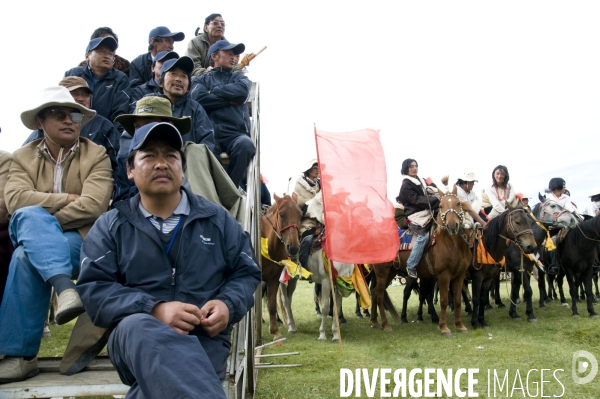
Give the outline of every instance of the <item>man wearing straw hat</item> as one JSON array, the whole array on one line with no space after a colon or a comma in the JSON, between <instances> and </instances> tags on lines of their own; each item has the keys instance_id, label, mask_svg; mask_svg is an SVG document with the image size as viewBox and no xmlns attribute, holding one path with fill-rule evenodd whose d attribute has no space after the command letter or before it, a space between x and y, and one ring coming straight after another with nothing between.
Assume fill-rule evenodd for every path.
<instances>
[{"instance_id":1,"label":"man wearing straw hat","mask_svg":"<svg viewBox=\"0 0 600 399\"><path fill-rule=\"evenodd\" d=\"M81 125L86 123L97 113L75 102L66 87L56 86L42 90L36 106L20 114L23 124L30 129L43 129L44 139L30 143L15 151L4 191L7 208L10 216L9 233L15 249L11 259L7 281L0 311L0 354L5 356L0 362L0 383L20 381L38 374L37 355L40 345L52 286L58 294L57 324L65 324L82 313L84 308L71 279L79 273L79 253L82 241L96 220L108 207L113 185L111 165L105 149L80 136Z\"/></svg>"},{"instance_id":2,"label":"man wearing straw hat","mask_svg":"<svg viewBox=\"0 0 600 399\"><path fill-rule=\"evenodd\" d=\"M462 178L457 179L456 185L457 187L457 196L460 201L465 201L469 203L471 209L466 209L467 212L465 216L466 221L471 222L475 221L484 226L487 224L478 214L481 208L481 203L477 195L473 190L474 184L479 181L477 179L476 181L474 172L465 172Z\"/></svg>"},{"instance_id":3,"label":"man wearing straw hat","mask_svg":"<svg viewBox=\"0 0 600 399\"><path fill-rule=\"evenodd\" d=\"M591 203L587 206L582 215L585 220L590 219L600 214L600 187L596 187L592 192L592 194L588 197L591 199Z\"/></svg>"}]
</instances>

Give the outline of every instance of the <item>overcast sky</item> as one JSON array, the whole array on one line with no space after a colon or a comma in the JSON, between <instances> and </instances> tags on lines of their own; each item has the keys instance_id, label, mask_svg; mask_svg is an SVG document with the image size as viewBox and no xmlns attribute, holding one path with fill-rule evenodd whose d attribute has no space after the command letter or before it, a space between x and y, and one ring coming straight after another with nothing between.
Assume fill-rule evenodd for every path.
<instances>
[{"instance_id":1,"label":"overcast sky","mask_svg":"<svg viewBox=\"0 0 600 399\"><path fill-rule=\"evenodd\" d=\"M393 199L399 191L401 161L408 157L418 159L421 177L450 175L453 182L466 171L474 171L480 182L474 187L478 191L491 182L491 170L498 164L506 165L517 189L533 196L546 186L550 177L564 177L576 203L585 208L592 189L599 186L600 70L600 1L513 1L491 2L473 1L352 2L333 1L273 2L251 1L206 2L108 1L96 3L56 1L48 2L11 2L11 11L0 14L0 30L5 46L0 71L3 78L0 114L0 148L11 152L20 146L29 133L20 121L20 113L29 107L41 88L57 84L66 71L84 59L85 47L94 28L109 25L120 36L118 54L130 60L147 51L148 31L161 24L187 35L174 49L183 56L188 41L209 13L220 12L227 23L226 36L231 42L243 42L250 52L269 46L251 65L249 78L261 84L262 173L268 178L271 192L285 192L289 176L295 178L306 161L316 155L313 124L322 130L341 132L366 128L379 129L386 157L389 199Z\"/></svg>"}]
</instances>

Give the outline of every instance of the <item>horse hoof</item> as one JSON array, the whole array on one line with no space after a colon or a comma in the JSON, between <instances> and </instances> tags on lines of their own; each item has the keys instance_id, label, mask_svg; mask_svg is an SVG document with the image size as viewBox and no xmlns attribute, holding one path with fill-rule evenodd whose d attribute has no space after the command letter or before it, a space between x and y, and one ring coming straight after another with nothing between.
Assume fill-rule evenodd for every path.
<instances>
[{"instance_id":1,"label":"horse hoof","mask_svg":"<svg viewBox=\"0 0 600 399\"><path fill-rule=\"evenodd\" d=\"M322 317L322 313L320 311L316 311L316 316L321 317Z\"/></svg>"},{"instance_id":2,"label":"horse hoof","mask_svg":"<svg viewBox=\"0 0 600 399\"><path fill-rule=\"evenodd\" d=\"M572 315L572 318L579 319L580 317L580 315L576 314L578 315Z\"/></svg>"},{"instance_id":3,"label":"horse hoof","mask_svg":"<svg viewBox=\"0 0 600 399\"><path fill-rule=\"evenodd\" d=\"M561 306L566 307L570 306L567 304L569 303L561 303Z\"/></svg>"},{"instance_id":4,"label":"horse hoof","mask_svg":"<svg viewBox=\"0 0 600 399\"><path fill-rule=\"evenodd\" d=\"M466 328L458 328L457 330L459 333L464 334L468 333L468 329Z\"/></svg>"},{"instance_id":5,"label":"horse hoof","mask_svg":"<svg viewBox=\"0 0 600 399\"><path fill-rule=\"evenodd\" d=\"M408 324L408 321L406 319L402 319L401 322L403 324Z\"/></svg>"},{"instance_id":6,"label":"horse hoof","mask_svg":"<svg viewBox=\"0 0 600 399\"><path fill-rule=\"evenodd\" d=\"M513 317L512 320L516 322L520 322L523 320L519 317Z\"/></svg>"},{"instance_id":7,"label":"horse hoof","mask_svg":"<svg viewBox=\"0 0 600 399\"><path fill-rule=\"evenodd\" d=\"M600 318L600 316L597 314L593 314L589 316L591 317L589 318L596 319Z\"/></svg>"},{"instance_id":8,"label":"horse hoof","mask_svg":"<svg viewBox=\"0 0 600 399\"><path fill-rule=\"evenodd\" d=\"M356 315L357 318L361 318L362 320L363 316L360 312L357 312Z\"/></svg>"},{"instance_id":9,"label":"horse hoof","mask_svg":"<svg viewBox=\"0 0 600 399\"><path fill-rule=\"evenodd\" d=\"M381 330L382 328L382 326L378 324L370 326L374 329L376 329Z\"/></svg>"},{"instance_id":10,"label":"horse hoof","mask_svg":"<svg viewBox=\"0 0 600 399\"><path fill-rule=\"evenodd\" d=\"M451 332L447 331L448 332L441 332L442 336L447 337L451 337L453 336Z\"/></svg>"},{"instance_id":11,"label":"horse hoof","mask_svg":"<svg viewBox=\"0 0 600 399\"><path fill-rule=\"evenodd\" d=\"M536 323L539 321L535 318L531 318L533 319L528 319L528 322L532 323Z\"/></svg>"},{"instance_id":12,"label":"horse hoof","mask_svg":"<svg viewBox=\"0 0 600 399\"><path fill-rule=\"evenodd\" d=\"M288 332L292 334L296 334L297 332L297 330L295 329L293 330L288 330Z\"/></svg>"},{"instance_id":13,"label":"horse hoof","mask_svg":"<svg viewBox=\"0 0 600 399\"><path fill-rule=\"evenodd\" d=\"M332 338L332 342L336 343L337 341L338 343L338 338Z\"/></svg>"},{"instance_id":14,"label":"horse hoof","mask_svg":"<svg viewBox=\"0 0 600 399\"><path fill-rule=\"evenodd\" d=\"M326 337L321 337L321 336L317 339L320 341L326 341L327 340Z\"/></svg>"},{"instance_id":15,"label":"horse hoof","mask_svg":"<svg viewBox=\"0 0 600 399\"><path fill-rule=\"evenodd\" d=\"M344 317L340 317L339 319L339 323L342 324L346 324L347 322L347 321Z\"/></svg>"},{"instance_id":16,"label":"horse hoof","mask_svg":"<svg viewBox=\"0 0 600 399\"><path fill-rule=\"evenodd\" d=\"M385 328L384 331L389 333L390 332L394 331L393 330L392 327L389 326Z\"/></svg>"},{"instance_id":17,"label":"horse hoof","mask_svg":"<svg viewBox=\"0 0 600 399\"><path fill-rule=\"evenodd\" d=\"M492 328L488 325L486 324L482 327L485 329L489 329Z\"/></svg>"},{"instance_id":18,"label":"horse hoof","mask_svg":"<svg viewBox=\"0 0 600 399\"><path fill-rule=\"evenodd\" d=\"M284 337L282 335L278 333L279 334L275 334L273 337L273 341L279 340L280 339Z\"/></svg>"},{"instance_id":19,"label":"horse hoof","mask_svg":"<svg viewBox=\"0 0 600 399\"><path fill-rule=\"evenodd\" d=\"M500 304L497 304L498 308L502 308L506 307L506 305L502 303L498 303Z\"/></svg>"}]
</instances>

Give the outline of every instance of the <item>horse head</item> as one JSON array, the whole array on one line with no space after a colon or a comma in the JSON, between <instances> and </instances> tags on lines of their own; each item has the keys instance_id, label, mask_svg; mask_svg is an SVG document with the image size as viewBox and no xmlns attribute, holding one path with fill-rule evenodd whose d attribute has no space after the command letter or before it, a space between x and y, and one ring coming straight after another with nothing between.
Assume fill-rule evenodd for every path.
<instances>
[{"instance_id":1,"label":"horse head","mask_svg":"<svg viewBox=\"0 0 600 399\"><path fill-rule=\"evenodd\" d=\"M538 193L538 197L540 200L540 204L538 204L533 208L532 212L535 218L547 227L556 228L574 228L577 224L577 220L570 212L565 209L554 200L542 195Z\"/></svg>"},{"instance_id":2,"label":"horse head","mask_svg":"<svg viewBox=\"0 0 600 399\"><path fill-rule=\"evenodd\" d=\"M518 205L514 207L507 203L507 210L502 214L506 216L505 223L506 221L505 229L508 238L514 241L522 248L525 253L529 254L535 252L537 249L537 244L534 237L532 227L532 220L528 215L526 210L522 206Z\"/></svg>"},{"instance_id":3,"label":"horse head","mask_svg":"<svg viewBox=\"0 0 600 399\"><path fill-rule=\"evenodd\" d=\"M461 203L455 193L448 193L441 197L438 216L439 222L438 222L441 227L448 231L451 236L458 234L460 228L463 224L464 218L464 211Z\"/></svg>"},{"instance_id":4,"label":"horse head","mask_svg":"<svg viewBox=\"0 0 600 399\"><path fill-rule=\"evenodd\" d=\"M285 246L286 253L292 257L297 255L299 251L300 242L300 228L302 213L297 203L297 196L294 192L291 196L284 194L283 198L274 194L275 204L269 211L267 217L275 217L274 229L280 239Z\"/></svg>"}]
</instances>

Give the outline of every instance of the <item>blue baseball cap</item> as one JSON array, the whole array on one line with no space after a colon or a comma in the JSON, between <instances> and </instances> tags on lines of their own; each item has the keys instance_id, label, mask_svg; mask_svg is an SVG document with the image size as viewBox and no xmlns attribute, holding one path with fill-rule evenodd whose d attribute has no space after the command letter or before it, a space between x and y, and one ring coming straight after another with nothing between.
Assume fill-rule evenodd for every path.
<instances>
[{"instance_id":1,"label":"blue baseball cap","mask_svg":"<svg viewBox=\"0 0 600 399\"><path fill-rule=\"evenodd\" d=\"M194 68L194 62L189 56L183 56L177 59L170 59L164 62L161 69L160 74L161 77L168 71L176 67L181 68L189 74L191 74Z\"/></svg>"},{"instance_id":2,"label":"blue baseball cap","mask_svg":"<svg viewBox=\"0 0 600 399\"><path fill-rule=\"evenodd\" d=\"M179 58L179 54L173 51L161 51L156 54L153 58L153 62L162 61L166 61L166 60Z\"/></svg>"},{"instance_id":3,"label":"blue baseball cap","mask_svg":"<svg viewBox=\"0 0 600 399\"><path fill-rule=\"evenodd\" d=\"M239 55L245 51L245 45L242 43L236 44L232 44L226 40L219 40L212 45L209 49L208 54L209 59L215 51L224 50L233 50L235 55Z\"/></svg>"},{"instance_id":4,"label":"blue baseball cap","mask_svg":"<svg viewBox=\"0 0 600 399\"><path fill-rule=\"evenodd\" d=\"M118 48L118 44L116 40L111 36L107 36L102 38L97 38L90 40L86 49L86 54L90 52L95 49L101 45L103 45L107 46L110 50L114 52Z\"/></svg>"},{"instance_id":5,"label":"blue baseball cap","mask_svg":"<svg viewBox=\"0 0 600 399\"><path fill-rule=\"evenodd\" d=\"M159 26L151 30L149 34L149 38L148 40L150 44L152 38L159 37L172 37L174 41L180 41L184 40L185 36L186 35L182 32L171 32L167 27L163 26Z\"/></svg>"},{"instance_id":6,"label":"blue baseball cap","mask_svg":"<svg viewBox=\"0 0 600 399\"><path fill-rule=\"evenodd\" d=\"M183 140L179 131L173 124L166 122L154 122L145 125L136 130L133 136L130 146L130 151L138 150L151 138L159 139L165 142L175 149L182 151L183 149Z\"/></svg>"}]
</instances>

